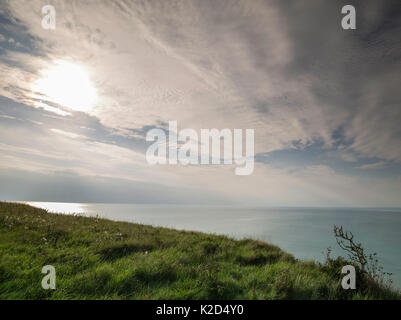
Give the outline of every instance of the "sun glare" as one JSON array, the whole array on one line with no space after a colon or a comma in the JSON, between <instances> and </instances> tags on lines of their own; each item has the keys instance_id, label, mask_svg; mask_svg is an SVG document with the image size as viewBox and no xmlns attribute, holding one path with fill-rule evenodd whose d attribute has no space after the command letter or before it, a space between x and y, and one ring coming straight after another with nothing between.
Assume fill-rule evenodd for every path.
<instances>
[{"instance_id":1,"label":"sun glare","mask_svg":"<svg viewBox=\"0 0 401 320\"><path fill-rule=\"evenodd\" d=\"M78 111L89 111L93 106L96 96L96 91L91 83L87 72L81 67L75 64L67 62L59 62L52 68L42 71L42 75L40 79L38 79L34 85L34 91L39 93L51 101L65 107Z\"/></svg>"}]
</instances>

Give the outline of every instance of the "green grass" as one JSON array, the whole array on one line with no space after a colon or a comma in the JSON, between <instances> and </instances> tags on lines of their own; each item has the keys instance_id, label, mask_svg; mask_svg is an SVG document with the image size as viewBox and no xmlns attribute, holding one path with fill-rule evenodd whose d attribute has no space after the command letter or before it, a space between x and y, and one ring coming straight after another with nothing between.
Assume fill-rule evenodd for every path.
<instances>
[{"instance_id":1,"label":"green grass","mask_svg":"<svg viewBox=\"0 0 401 320\"><path fill-rule=\"evenodd\" d=\"M299 260L275 246L255 240L236 240L223 236L152 227L144 225L71 215L55 214L26 205L0 202L0 299L400 299L399 293L376 284L362 287L355 290L343 290L341 286L341 266L324 265ZM56 290L43 290L40 284L44 275L40 271L45 264L56 267Z\"/></svg>"}]
</instances>

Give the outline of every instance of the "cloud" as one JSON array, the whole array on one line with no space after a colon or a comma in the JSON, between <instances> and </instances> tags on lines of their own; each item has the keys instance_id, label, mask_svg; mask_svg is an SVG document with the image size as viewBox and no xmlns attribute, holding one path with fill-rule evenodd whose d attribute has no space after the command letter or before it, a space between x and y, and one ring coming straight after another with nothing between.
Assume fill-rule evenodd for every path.
<instances>
[{"instance_id":1,"label":"cloud","mask_svg":"<svg viewBox=\"0 0 401 320\"><path fill-rule=\"evenodd\" d=\"M386 166L387 163L384 161L379 161L379 162L368 164L367 164L357 167L359 169L380 169Z\"/></svg>"},{"instance_id":2,"label":"cloud","mask_svg":"<svg viewBox=\"0 0 401 320\"><path fill-rule=\"evenodd\" d=\"M220 194L252 203L333 203L349 204L369 202L372 195L356 171L389 160L401 167L400 92L400 12L395 2L357 1L357 31L341 30L341 3L310 1L215 1L209 0L167 1L51 1L57 12L57 26L55 31L42 30L40 9L44 2L38 0L5 2L0 11L0 33L5 40L13 39L20 47L0 41L0 110L2 166L42 173L69 170L81 177L104 177L184 187L192 186L207 191L214 190ZM253 176L241 181L234 176L231 167L150 167L143 156L147 146L143 136L149 128L162 127L170 120L177 120L179 128L231 128L255 129L255 152L275 161L258 165ZM39 92L33 92L32 84L58 59L85 66L98 94L98 103L85 114L61 106ZM384 180L380 177L368 181L378 189L389 193L379 201L399 199L385 184L396 187L399 180ZM383 164L375 169L386 169Z\"/></svg>"},{"instance_id":3,"label":"cloud","mask_svg":"<svg viewBox=\"0 0 401 320\"><path fill-rule=\"evenodd\" d=\"M66 136L72 138L80 138L80 137L82 138L83 136L70 132L68 132L61 130L53 128L51 129L50 130L50 131Z\"/></svg>"},{"instance_id":4,"label":"cloud","mask_svg":"<svg viewBox=\"0 0 401 320\"><path fill-rule=\"evenodd\" d=\"M222 196L194 188L176 188L174 187L166 188L157 184L144 182L105 177L82 176L69 172L54 172L42 173L12 169L6 169L0 168L0 175L2 178L0 181L0 199L17 201L23 199L33 201L78 202L128 203L164 203L173 204L178 203L183 204L196 203L201 204L206 202L214 204L223 204L228 202Z\"/></svg>"}]
</instances>

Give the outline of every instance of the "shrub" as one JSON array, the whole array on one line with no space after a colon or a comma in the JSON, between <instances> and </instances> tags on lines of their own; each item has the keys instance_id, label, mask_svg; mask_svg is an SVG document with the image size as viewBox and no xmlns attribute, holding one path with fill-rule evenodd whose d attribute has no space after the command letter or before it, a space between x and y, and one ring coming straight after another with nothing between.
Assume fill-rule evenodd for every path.
<instances>
[{"instance_id":1,"label":"shrub","mask_svg":"<svg viewBox=\"0 0 401 320\"><path fill-rule=\"evenodd\" d=\"M353 232L344 231L342 226L334 226L333 230L337 243L343 250L347 252L348 258L338 257L334 259L330 257L331 251L330 247L327 250L325 266L324 264L322 268L332 276L341 278L341 268L346 265L351 265L355 267L358 286L356 287L357 291L369 296L370 294L374 295L380 291L382 298L393 296L395 294L392 290L392 286L391 273L385 272L384 273L382 265L381 267L377 258L377 253L366 253L361 243L355 243ZM341 296L345 294L344 292Z\"/></svg>"}]
</instances>

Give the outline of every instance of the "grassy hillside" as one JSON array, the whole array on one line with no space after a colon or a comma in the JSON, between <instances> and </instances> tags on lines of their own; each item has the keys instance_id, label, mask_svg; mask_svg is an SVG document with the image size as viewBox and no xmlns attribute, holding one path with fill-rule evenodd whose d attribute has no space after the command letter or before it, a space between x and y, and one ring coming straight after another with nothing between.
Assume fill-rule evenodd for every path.
<instances>
[{"instance_id":1,"label":"grassy hillside","mask_svg":"<svg viewBox=\"0 0 401 320\"><path fill-rule=\"evenodd\" d=\"M0 299L335 299L400 298L397 294L377 284L346 291L341 288L341 266L316 264L297 260L277 247L259 241L249 240L234 240L227 237L193 232L187 232L130 223L78 216L54 214L27 205L0 203ZM40 284L44 275L40 272L44 265L54 265L57 273L56 290L43 290Z\"/></svg>"}]
</instances>

